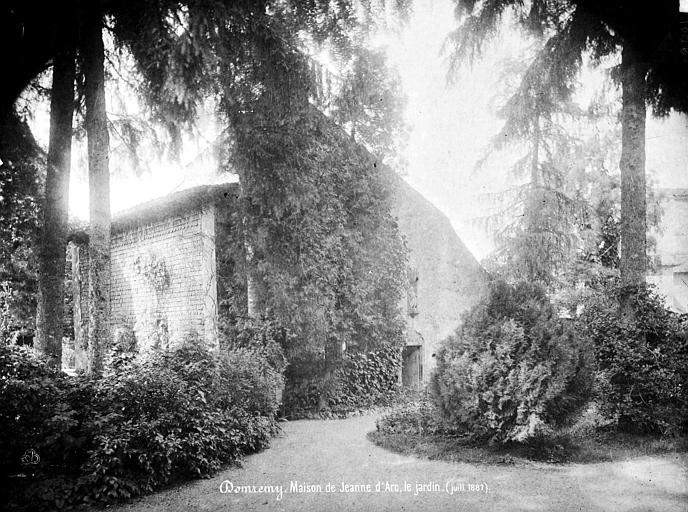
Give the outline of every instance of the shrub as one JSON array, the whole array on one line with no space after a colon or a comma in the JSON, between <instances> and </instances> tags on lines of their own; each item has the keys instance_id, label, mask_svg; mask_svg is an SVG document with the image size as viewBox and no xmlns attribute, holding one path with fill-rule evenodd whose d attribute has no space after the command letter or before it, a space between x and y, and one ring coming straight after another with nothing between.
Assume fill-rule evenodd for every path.
<instances>
[{"instance_id":1,"label":"shrub","mask_svg":"<svg viewBox=\"0 0 688 512\"><path fill-rule=\"evenodd\" d=\"M1 344L0 349L0 439L0 472L4 476L28 470L39 472L44 469L63 464L65 457L69 451L70 432L74 425L74 413L67 400L68 385L65 375L51 368L29 348ZM40 464L23 464L22 459L29 450L33 450L40 458Z\"/></svg>"},{"instance_id":2,"label":"shrub","mask_svg":"<svg viewBox=\"0 0 688 512\"><path fill-rule=\"evenodd\" d=\"M394 435L398 434L409 435L431 435L447 433L446 426L441 422L439 413L434 402L425 395L419 397L415 400L400 403L394 406L375 422L377 431L385 435Z\"/></svg>"},{"instance_id":3,"label":"shrub","mask_svg":"<svg viewBox=\"0 0 688 512\"><path fill-rule=\"evenodd\" d=\"M64 505L68 500L70 486L67 481L77 478L82 462L86 459L87 439L81 429L79 412L72 405L78 394L79 385L66 375L51 368L29 348L12 345L0 344L0 448L0 505L7 504L7 509L53 510Z\"/></svg>"},{"instance_id":4,"label":"shrub","mask_svg":"<svg viewBox=\"0 0 688 512\"><path fill-rule=\"evenodd\" d=\"M15 462L26 447L35 449L46 462L41 475L26 481L25 489L20 489L14 501L26 505L30 497L32 509L53 509L67 504L109 502L142 494L183 479L208 476L247 453L264 448L277 430L276 415L278 407L277 391L282 385L282 375L259 353L247 348L237 348L214 354L197 345L186 345L171 352L153 351L137 356L125 352L111 356L113 363L101 379L96 380L85 377L70 378L48 369L41 360L18 348L3 346L0 352L0 369L3 382L1 426L8 435L2 439ZM44 483L50 481L52 489L43 501L37 501L35 496L46 491ZM3 467L4 478L17 468Z\"/></svg>"},{"instance_id":5,"label":"shrub","mask_svg":"<svg viewBox=\"0 0 688 512\"><path fill-rule=\"evenodd\" d=\"M187 345L173 351L147 354L95 383L94 421L91 426L94 434L94 444L85 467L87 478L85 487L95 501L126 498L153 490L176 480L211 475L221 467L236 460L244 453L264 448L277 429L275 418L278 406L275 390L281 386L281 375L255 353L247 349L234 349L215 356L199 346Z\"/></svg>"},{"instance_id":6,"label":"shrub","mask_svg":"<svg viewBox=\"0 0 688 512\"><path fill-rule=\"evenodd\" d=\"M488 296L464 317L462 326L444 342L437 355L437 367L431 379L431 390L443 419L451 429L463 429L477 437L500 443L515 441L523 442L563 424L580 411L591 395L592 375L586 341L575 335L572 326L557 316L542 288L523 282L513 287L499 280L491 284Z\"/></svg>"},{"instance_id":7,"label":"shrub","mask_svg":"<svg viewBox=\"0 0 688 512\"><path fill-rule=\"evenodd\" d=\"M588 300L579 322L580 329L588 333L592 341L599 375L599 395L603 411L610 417L615 418L622 430L640 433L685 433L688 428L688 323L685 316L681 316L668 310L663 306L661 298L649 287L636 290L625 289L617 284L613 284ZM629 296L631 300L630 310L624 314L620 309L620 301L623 296Z\"/></svg>"},{"instance_id":8,"label":"shrub","mask_svg":"<svg viewBox=\"0 0 688 512\"><path fill-rule=\"evenodd\" d=\"M401 357L400 350L397 346L384 349L362 353L356 353L348 355L337 373L337 378L341 386L329 397L328 404L332 410L345 412L379 405L386 404L398 389L399 374L401 367Z\"/></svg>"},{"instance_id":9,"label":"shrub","mask_svg":"<svg viewBox=\"0 0 688 512\"><path fill-rule=\"evenodd\" d=\"M287 345L293 336L287 329L276 322L269 320L262 321L251 319L241 321L231 329L225 328L220 341L221 345L227 349L244 348L260 354L275 370L281 373L285 370L287 363L283 347Z\"/></svg>"},{"instance_id":10,"label":"shrub","mask_svg":"<svg viewBox=\"0 0 688 512\"><path fill-rule=\"evenodd\" d=\"M332 415L341 417L353 412L377 406L389 404L398 391L398 378L401 365L400 349L395 346L367 352L346 354L333 371L326 373L324 361L317 362L309 361L302 363L303 368L291 367L286 389L285 407L292 417L308 417L316 414ZM323 392L326 397L325 410L318 410L319 398ZM311 378L303 377L310 372L316 376Z\"/></svg>"},{"instance_id":11,"label":"shrub","mask_svg":"<svg viewBox=\"0 0 688 512\"><path fill-rule=\"evenodd\" d=\"M296 377L288 373L291 368L288 368L284 396L284 407L287 417L294 419L313 417L317 417L319 399L323 382L321 378L306 378L300 376Z\"/></svg>"}]
</instances>

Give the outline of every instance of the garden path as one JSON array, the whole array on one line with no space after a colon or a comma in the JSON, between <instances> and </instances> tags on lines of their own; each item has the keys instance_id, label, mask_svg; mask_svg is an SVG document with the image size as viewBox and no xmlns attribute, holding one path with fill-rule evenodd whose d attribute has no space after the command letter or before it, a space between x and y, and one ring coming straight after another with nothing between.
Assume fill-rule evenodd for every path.
<instances>
[{"instance_id":1,"label":"garden path","mask_svg":"<svg viewBox=\"0 0 688 512\"><path fill-rule=\"evenodd\" d=\"M365 435L374 429L375 416L363 416L342 420L285 422L283 435L275 439L270 449L247 458L242 468L231 468L210 479L198 481L158 493L125 505L111 508L119 512L170 511L351 511L574 511L688 511L688 458L686 454L639 458L621 462L575 465L524 464L520 465L478 465L425 460L394 454L372 444ZM341 484L371 486L370 492L342 492ZM222 493L220 489L229 490L230 483L234 486L256 486L255 492ZM306 488L289 489L292 481L302 485L320 485L321 492L303 492ZM487 485L487 491L469 491L469 483ZM258 486L282 486L282 492L262 489ZM446 492L447 482L458 489L452 496ZM399 486L397 491L385 490L386 483ZM416 483L430 486L416 492ZM327 484L331 482L335 492L328 492ZM464 491L458 490L460 482L464 484ZM375 492L379 481L381 491Z\"/></svg>"}]
</instances>

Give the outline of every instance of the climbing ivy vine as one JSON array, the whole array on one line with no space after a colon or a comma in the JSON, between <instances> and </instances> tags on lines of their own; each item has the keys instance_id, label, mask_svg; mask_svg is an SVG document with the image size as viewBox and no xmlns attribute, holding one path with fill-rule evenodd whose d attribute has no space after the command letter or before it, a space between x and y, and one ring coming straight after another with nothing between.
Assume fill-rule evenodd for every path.
<instances>
[{"instance_id":1,"label":"climbing ivy vine","mask_svg":"<svg viewBox=\"0 0 688 512\"><path fill-rule=\"evenodd\" d=\"M249 268L259 286L258 294L263 314L284 326L290 333L285 351L289 364L287 371L288 382L315 378L319 384L320 408L325 407L328 392L347 354L401 345L404 325L400 307L405 280L406 251L390 209L390 193L394 174L343 130L309 103L309 93L313 85L307 59L284 43L285 33L270 30L260 33L253 47L245 47L247 59L236 59L222 71L224 79L220 105L231 132L231 150L228 155L228 166L239 171L241 186L241 225L253 254ZM255 56L261 56L257 66Z\"/></svg>"},{"instance_id":2,"label":"climbing ivy vine","mask_svg":"<svg viewBox=\"0 0 688 512\"><path fill-rule=\"evenodd\" d=\"M161 293L169 286L170 278L164 259L160 259L156 256L151 254L143 254L136 257L133 264L136 274L143 276L146 281L157 293Z\"/></svg>"}]
</instances>

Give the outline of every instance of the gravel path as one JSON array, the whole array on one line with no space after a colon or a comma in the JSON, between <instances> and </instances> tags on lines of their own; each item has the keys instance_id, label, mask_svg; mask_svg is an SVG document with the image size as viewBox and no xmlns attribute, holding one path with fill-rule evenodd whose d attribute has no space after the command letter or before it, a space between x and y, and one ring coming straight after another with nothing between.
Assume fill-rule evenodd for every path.
<instances>
[{"instance_id":1,"label":"gravel path","mask_svg":"<svg viewBox=\"0 0 688 512\"><path fill-rule=\"evenodd\" d=\"M399 511L607 511L688 511L688 456L684 454L641 458L623 462L557 466L540 464L492 466L422 460L391 453L374 445L366 439L366 433L373 430L375 417L366 416L336 421L298 421L284 424L284 434L274 441L271 448L246 460L243 468L232 468L214 477L162 492L123 506L109 508L124 512L163 511L356 511L380 510ZM357 487L342 490L342 483Z\"/></svg>"}]
</instances>

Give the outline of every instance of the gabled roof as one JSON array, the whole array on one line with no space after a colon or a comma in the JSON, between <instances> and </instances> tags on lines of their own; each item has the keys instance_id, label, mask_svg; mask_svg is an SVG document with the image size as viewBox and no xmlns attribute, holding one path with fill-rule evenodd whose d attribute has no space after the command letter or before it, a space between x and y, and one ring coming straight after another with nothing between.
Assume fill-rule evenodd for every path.
<instances>
[{"instance_id":1,"label":"gabled roof","mask_svg":"<svg viewBox=\"0 0 688 512\"><path fill-rule=\"evenodd\" d=\"M149 223L192 210L198 209L205 205L216 204L224 200L236 201L239 197L239 186L237 182L212 185L203 185L175 192L132 207L113 216L112 225L112 232L120 232L135 226Z\"/></svg>"},{"instance_id":2,"label":"gabled roof","mask_svg":"<svg viewBox=\"0 0 688 512\"><path fill-rule=\"evenodd\" d=\"M140 204L115 214L112 219L111 232L116 233L138 226L151 223L162 219L200 208L205 205L214 204L228 200L233 202L239 199L239 186L237 182L210 185L203 185L178 191ZM84 243L88 240L88 225L79 223L71 226L68 240Z\"/></svg>"}]
</instances>

